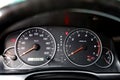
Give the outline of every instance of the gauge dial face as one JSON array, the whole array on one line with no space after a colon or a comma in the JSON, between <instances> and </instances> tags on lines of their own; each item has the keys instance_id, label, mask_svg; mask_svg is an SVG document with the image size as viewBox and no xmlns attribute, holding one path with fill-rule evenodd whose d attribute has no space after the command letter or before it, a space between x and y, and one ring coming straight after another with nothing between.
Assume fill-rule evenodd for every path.
<instances>
[{"instance_id":1,"label":"gauge dial face","mask_svg":"<svg viewBox=\"0 0 120 80\"><path fill-rule=\"evenodd\" d=\"M32 66L38 66L46 64L53 58L56 50L56 44L55 40L50 32L49 33L46 29L35 27L31 28L30 28L24 31L18 36L16 44L16 52L18 56L20 59L21 60L26 64Z\"/></svg>"},{"instance_id":2,"label":"gauge dial face","mask_svg":"<svg viewBox=\"0 0 120 80\"><path fill-rule=\"evenodd\" d=\"M107 68L111 66L113 62L114 59L112 51L107 48L104 47L103 50L102 54L100 58L97 62L97 64L96 62L97 66L99 66L101 68Z\"/></svg>"},{"instance_id":3,"label":"gauge dial face","mask_svg":"<svg viewBox=\"0 0 120 80\"><path fill-rule=\"evenodd\" d=\"M11 47L7 48L4 52L3 56L4 60L4 64L8 67L12 68L16 68L20 66L21 64L21 62L20 62L15 54L14 49L14 47Z\"/></svg>"},{"instance_id":4,"label":"gauge dial face","mask_svg":"<svg viewBox=\"0 0 120 80\"><path fill-rule=\"evenodd\" d=\"M101 41L97 35L98 34L96 34L92 31L87 29L81 28L82 29L78 29L74 30L71 32L70 33L67 37L64 44L65 44L64 47L65 45L64 50L65 52L67 57L70 61L71 62L76 65L79 66L84 67L89 66L95 63L100 57L102 49L102 46Z\"/></svg>"}]
</instances>

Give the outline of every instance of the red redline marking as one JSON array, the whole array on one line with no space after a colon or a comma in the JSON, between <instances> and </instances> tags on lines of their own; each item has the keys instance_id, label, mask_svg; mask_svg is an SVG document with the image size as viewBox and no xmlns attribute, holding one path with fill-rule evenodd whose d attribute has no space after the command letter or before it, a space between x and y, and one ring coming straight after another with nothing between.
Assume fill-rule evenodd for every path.
<instances>
[{"instance_id":1,"label":"red redline marking","mask_svg":"<svg viewBox=\"0 0 120 80\"><path fill-rule=\"evenodd\" d=\"M108 64L109 64L111 63L104 58L105 62Z\"/></svg>"},{"instance_id":2,"label":"red redline marking","mask_svg":"<svg viewBox=\"0 0 120 80\"><path fill-rule=\"evenodd\" d=\"M100 42L98 40L97 44L98 42L98 56L100 53Z\"/></svg>"},{"instance_id":3,"label":"red redline marking","mask_svg":"<svg viewBox=\"0 0 120 80\"><path fill-rule=\"evenodd\" d=\"M88 59L93 60L95 59L95 57L89 56L87 56Z\"/></svg>"}]
</instances>

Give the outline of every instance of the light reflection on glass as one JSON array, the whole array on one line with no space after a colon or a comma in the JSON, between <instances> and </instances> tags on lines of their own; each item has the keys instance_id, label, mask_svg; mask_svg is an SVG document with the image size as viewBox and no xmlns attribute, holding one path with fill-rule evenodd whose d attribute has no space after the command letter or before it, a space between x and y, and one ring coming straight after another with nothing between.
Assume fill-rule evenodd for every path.
<instances>
[{"instance_id":1,"label":"light reflection on glass","mask_svg":"<svg viewBox=\"0 0 120 80\"><path fill-rule=\"evenodd\" d=\"M0 12L0 18L2 16L2 12Z\"/></svg>"},{"instance_id":2,"label":"light reflection on glass","mask_svg":"<svg viewBox=\"0 0 120 80\"><path fill-rule=\"evenodd\" d=\"M24 0L0 0L0 8L1 8L5 6L17 3L26 1Z\"/></svg>"}]
</instances>

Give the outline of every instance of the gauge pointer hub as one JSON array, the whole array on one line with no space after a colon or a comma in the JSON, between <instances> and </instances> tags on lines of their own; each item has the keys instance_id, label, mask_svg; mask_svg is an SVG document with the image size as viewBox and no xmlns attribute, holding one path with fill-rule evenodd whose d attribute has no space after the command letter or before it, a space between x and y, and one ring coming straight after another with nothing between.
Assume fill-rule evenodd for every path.
<instances>
[{"instance_id":1,"label":"gauge pointer hub","mask_svg":"<svg viewBox=\"0 0 120 80\"><path fill-rule=\"evenodd\" d=\"M34 50L39 50L40 49L40 45L38 44L34 44L31 48L21 54L20 56L23 56Z\"/></svg>"}]
</instances>

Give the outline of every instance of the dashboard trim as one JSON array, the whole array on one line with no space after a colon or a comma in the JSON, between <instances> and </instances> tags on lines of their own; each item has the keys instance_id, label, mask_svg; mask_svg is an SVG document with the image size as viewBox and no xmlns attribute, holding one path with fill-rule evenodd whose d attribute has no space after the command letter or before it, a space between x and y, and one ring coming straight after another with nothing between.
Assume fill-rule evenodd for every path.
<instances>
[{"instance_id":1,"label":"dashboard trim","mask_svg":"<svg viewBox=\"0 0 120 80\"><path fill-rule=\"evenodd\" d=\"M79 73L77 74L82 73L89 74L97 77L101 79L101 78L106 80L107 79L108 80L109 77L109 79L113 78L114 75L117 79L120 79L120 74L118 73L96 73L84 71L77 71L69 70L71 71L67 70L57 70L55 71L46 71L36 72L28 74L18 75L0 75L0 78L6 80L8 80L8 78L14 80L24 80L28 77L35 74L39 74L52 73L62 73L63 72L68 73L66 72L70 73L68 72L73 73Z\"/></svg>"},{"instance_id":2,"label":"dashboard trim","mask_svg":"<svg viewBox=\"0 0 120 80\"><path fill-rule=\"evenodd\" d=\"M82 13L86 13L93 14L105 17L111 19L115 20L116 21L120 22L120 18L115 16L108 13L103 12L96 10L84 9L71 9L67 11L69 11Z\"/></svg>"}]
</instances>

